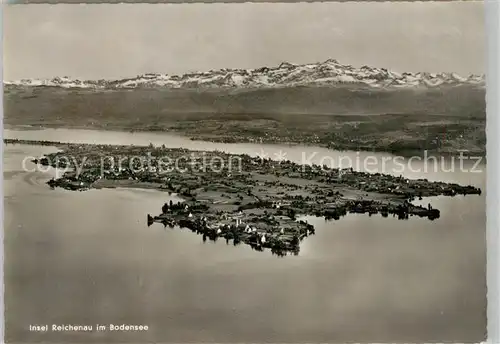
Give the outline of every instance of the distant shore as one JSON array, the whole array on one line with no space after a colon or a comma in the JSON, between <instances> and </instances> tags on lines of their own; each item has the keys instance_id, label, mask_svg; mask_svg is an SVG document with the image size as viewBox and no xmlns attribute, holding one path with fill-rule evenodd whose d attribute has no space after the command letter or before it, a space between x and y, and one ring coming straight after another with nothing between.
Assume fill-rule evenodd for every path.
<instances>
[{"instance_id":1,"label":"distant shore","mask_svg":"<svg viewBox=\"0 0 500 344\"><path fill-rule=\"evenodd\" d=\"M312 140L311 137L306 135L300 139L292 140L288 138L278 137L262 137L258 135L245 136L243 135L221 135L206 133L194 133L187 128L181 128L169 129L130 127L117 124L112 126L91 125L53 124L35 125L37 126L25 125L10 125L6 124L4 129L19 130L67 129L86 130L95 130L129 132L162 132L186 137L192 140L219 143L248 143L296 145L316 146L330 149L338 151L361 151L368 152L387 153L408 158L414 156L422 157L426 153L429 155L440 157L448 157L462 155L467 156L486 157L486 149L475 146L465 145L461 146L456 149L448 148L426 147L425 143L418 142L414 139L405 138L394 142L388 142L385 144L373 142L360 144L357 142L347 142L343 141L333 142L323 142L316 140ZM419 144L423 146L417 148Z\"/></svg>"},{"instance_id":2,"label":"distant shore","mask_svg":"<svg viewBox=\"0 0 500 344\"><path fill-rule=\"evenodd\" d=\"M206 91L183 89L146 89L99 91L78 90L57 88L27 88L6 90L4 97L4 126L12 127L64 128L148 132L167 132L185 136L196 140L229 143L299 144L340 150L385 152L403 156L421 155L425 151L439 156L455 155L462 151L467 155L484 156L486 144L486 116L484 90L470 87L451 87L420 90L383 90L347 87L294 87L274 89L260 89L238 92L221 89Z\"/></svg>"}]
</instances>

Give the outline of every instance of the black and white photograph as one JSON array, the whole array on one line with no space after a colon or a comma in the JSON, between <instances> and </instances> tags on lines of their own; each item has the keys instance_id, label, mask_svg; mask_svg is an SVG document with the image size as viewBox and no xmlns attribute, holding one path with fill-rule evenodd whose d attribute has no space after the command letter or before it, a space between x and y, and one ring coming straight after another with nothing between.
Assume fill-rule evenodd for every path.
<instances>
[{"instance_id":1,"label":"black and white photograph","mask_svg":"<svg viewBox=\"0 0 500 344\"><path fill-rule=\"evenodd\" d=\"M483 343L487 337L486 232L486 51L485 6L482 1L264 3L90 4L3 4L3 155L5 343Z\"/></svg>"}]
</instances>

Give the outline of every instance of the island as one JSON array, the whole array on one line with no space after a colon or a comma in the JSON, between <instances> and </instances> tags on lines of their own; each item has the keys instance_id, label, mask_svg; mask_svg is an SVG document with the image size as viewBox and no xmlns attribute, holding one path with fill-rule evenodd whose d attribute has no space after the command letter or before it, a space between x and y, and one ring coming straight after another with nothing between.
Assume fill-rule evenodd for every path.
<instances>
[{"instance_id":1,"label":"island","mask_svg":"<svg viewBox=\"0 0 500 344\"><path fill-rule=\"evenodd\" d=\"M148 226L158 223L175 228L187 228L209 240L223 239L236 245L244 243L259 251L266 249L279 256L299 253L301 240L315 233L315 228L301 218L308 215L322 217L328 220L337 220L350 213L390 216L403 220L416 216L437 220L441 212L430 205L423 206L412 203L415 199L432 196L481 195L481 189L468 185L430 181L426 179L412 179L386 174L357 171L351 168L333 168L311 164L302 165L288 160L279 161L247 155L230 154L219 151L196 151L152 146L76 144L58 142L5 139L5 144L32 144L57 147L57 152L51 153L33 161L37 164L63 169L64 173L59 177L48 181L49 187L83 191L90 189L126 187L156 189L181 198L179 202L167 201L157 215L145 214Z\"/></svg>"}]
</instances>

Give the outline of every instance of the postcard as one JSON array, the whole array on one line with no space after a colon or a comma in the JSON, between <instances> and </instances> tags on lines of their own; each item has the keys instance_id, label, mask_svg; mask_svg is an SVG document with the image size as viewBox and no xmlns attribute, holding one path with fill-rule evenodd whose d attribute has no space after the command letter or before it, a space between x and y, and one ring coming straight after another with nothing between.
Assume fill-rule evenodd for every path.
<instances>
[{"instance_id":1,"label":"postcard","mask_svg":"<svg viewBox=\"0 0 500 344\"><path fill-rule=\"evenodd\" d=\"M10 4L4 6L3 126L5 342L12 343L475 343L486 340L487 308L486 263L486 41L484 5L481 1L431 2L361 2L165 4Z\"/></svg>"}]
</instances>

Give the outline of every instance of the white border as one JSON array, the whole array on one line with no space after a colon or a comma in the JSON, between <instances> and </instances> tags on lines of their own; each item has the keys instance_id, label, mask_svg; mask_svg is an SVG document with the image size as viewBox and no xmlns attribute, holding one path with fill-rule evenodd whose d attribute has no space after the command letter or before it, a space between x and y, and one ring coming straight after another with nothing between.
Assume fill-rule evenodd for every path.
<instances>
[{"instance_id":1,"label":"white border","mask_svg":"<svg viewBox=\"0 0 500 344\"><path fill-rule=\"evenodd\" d=\"M500 12L500 0L485 0L486 29L487 39L487 64L486 79L487 91L486 95L487 123L486 131L487 143L486 147L487 159L487 188L486 199L487 231L486 235L487 243L487 271L488 301L487 311L488 321L488 343L500 343L499 292L499 250L498 252L500 213L500 183L498 178L500 177L499 158L500 147L499 142L500 127L499 112L499 87L500 71L498 67L500 42L499 22Z\"/></svg>"}]
</instances>

